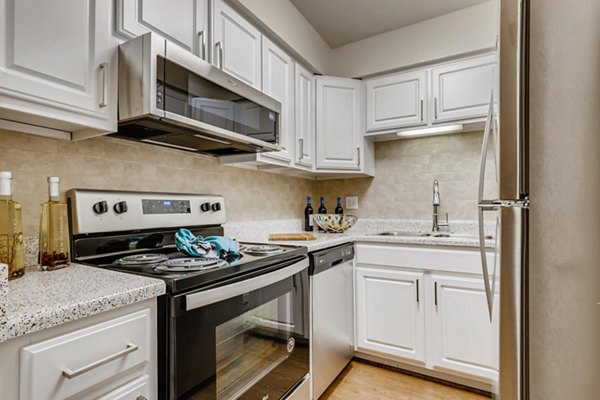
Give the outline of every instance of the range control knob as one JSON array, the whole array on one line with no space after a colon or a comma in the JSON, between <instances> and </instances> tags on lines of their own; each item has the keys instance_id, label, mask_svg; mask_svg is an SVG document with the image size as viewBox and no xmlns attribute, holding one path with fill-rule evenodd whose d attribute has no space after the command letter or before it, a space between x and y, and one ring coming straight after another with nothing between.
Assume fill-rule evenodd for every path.
<instances>
[{"instance_id":1,"label":"range control knob","mask_svg":"<svg viewBox=\"0 0 600 400\"><path fill-rule=\"evenodd\" d=\"M126 202L125 201L121 201L116 203L115 203L113 207L114 211L118 214L122 214L127 212L128 211L128 207Z\"/></svg>"},{"instance_id":2,"label":"range control knob","mask_svg":"<svg viewBox=\"0 0 600 400\"><path fill-rule=\"evenodd\" d=\"M221 204L219 203L214 203L214 205L213 203L211 207L212 209L212 210L216 212L221 210Z\"/></svg>"},{"instance_id":3,"label":"range control knob","mask_svg":"<svg viewBox=\"0 0 600 400\"><path fill-rule=\"evenodd\" d=\"M108 205L106 201L99 201L93 205L93 211L97 214L103 214L108 212Z\"/></svg>"},{"instance_id":4,"label":"range control knob","mask_svg":"<svg viewBox=\"0 0 600 400\"><path fill-rule=\"evenodd\" d=\"M202 203L200 206L201 211L206 212L210 211L211 207L211 204L208 202L204 202L206 203Z\"/></svg>"}]
</instances>

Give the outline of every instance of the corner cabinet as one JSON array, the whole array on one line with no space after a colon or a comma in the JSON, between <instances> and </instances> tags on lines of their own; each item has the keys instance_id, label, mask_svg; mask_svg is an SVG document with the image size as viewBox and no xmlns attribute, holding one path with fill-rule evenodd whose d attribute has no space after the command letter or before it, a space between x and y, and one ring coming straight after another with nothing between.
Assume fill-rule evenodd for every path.
<instances>
[{"instance_id":1,"label":"corner cabinet","mask_svg":"<svg viewBox=\"0 0 600 400\"><path fill-rule=\"evenodd\" d=\"M262 35L260 31L223 0L214 0L212 22L212 41L213 45L212 52L212 63L216 66L243 82L260 90L262 89L262 58L261 54L262 46Z\"/></svg>"},{"instance_id":2,"label":"corner cabinet","mask_svg":"<svg viewBox=\"0 0 600 400\"><path fill-rule=\"evenodd\" d=\"M364 107L363 96L363 82L359 80L326 76L318 76L316 82L316 169L351 170L360 170L363 158Z\"/></svg>"},{"instance_id":3,"label":"corner cabinet","mask_svg":"<svg viewBox=\"0 0 600 400\"><path fill-rule=\"evenodd\" d=\"M115 13L116 17L116 30L118 34L126 38L131 38L139 36L151 31L159 34L174 43L208 61L209 25L208 0L180 0L176 1L164 0L117 0Z\"/></svg>"},{"instance_id":4,"label":"corner cabinet","mask_svg":"<svg viewBox=\"0 0 600 400\"><path fill-rule=\"evenodd\" d=\"M0 93L0 127L64 139L89 137L115 131L117 127L117 48L111 33L111 2L89 0L54 2L42 2L34 0L0 0Z\"/></svg>"},{"instance_id":5,"label":"corner cabinet","mask_svg":"<svg viewBox=\"0 0 600 400\"><path fill-rule=\"evenodd\" d=\"M357 348L368 349L383 354L388 354L419 362L425 364L425 309L422 299L423 291L422 287L424 274L419 272L395 271L372 268L365 268L357 267L356 272L356 301Z\"/></svg>"}]
</instances>

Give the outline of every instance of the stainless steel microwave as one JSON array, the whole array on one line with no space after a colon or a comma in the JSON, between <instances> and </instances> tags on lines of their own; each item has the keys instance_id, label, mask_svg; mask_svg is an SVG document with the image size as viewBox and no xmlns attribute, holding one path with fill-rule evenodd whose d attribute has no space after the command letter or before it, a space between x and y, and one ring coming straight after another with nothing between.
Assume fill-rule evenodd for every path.
<instances>
[{"instance_id":1,"label":"stainless steel microwave","mask_svg":"<svg viewBox=\"0 0 600 400\"><path fill-rule=\"evenodd\" d=\"M111 136L216 156L273 151L278 151L279 125L281 106L279 102L250 86L237 80L209 63L154 33L147 33L121 45L119 51L119 89L118 100L119 118L118 131Z\"/></svg>"}]
</instances>

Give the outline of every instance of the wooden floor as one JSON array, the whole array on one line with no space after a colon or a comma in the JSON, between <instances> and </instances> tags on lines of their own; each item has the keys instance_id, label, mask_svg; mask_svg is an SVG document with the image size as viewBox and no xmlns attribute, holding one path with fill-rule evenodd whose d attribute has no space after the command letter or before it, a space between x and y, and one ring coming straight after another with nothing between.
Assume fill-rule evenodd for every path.
<instances>
[{"instance_id":1,"label":"wooden floor","mask_svg":"<svg viewBox=\"0 0 600 400\"><path fill-rule=\"evenodd\" d=\"M484 400L490 398L473 393L397 372L362 362L352 361L323 395L319 400L349 400L353 399L384 400Z\"/></svg>"}]
</instances>

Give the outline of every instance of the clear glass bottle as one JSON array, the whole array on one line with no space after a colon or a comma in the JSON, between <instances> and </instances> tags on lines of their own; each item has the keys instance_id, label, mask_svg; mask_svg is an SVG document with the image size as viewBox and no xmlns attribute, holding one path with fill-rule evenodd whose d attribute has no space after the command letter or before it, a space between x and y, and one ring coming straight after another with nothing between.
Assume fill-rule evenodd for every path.
<instances>
[{"instance_id":1,"label":"clear glass bottle","mask_svg":"<svg viewBox=\"0 0 600 400\"><path fill-rule=\"evenodd\" d=\"M9 280L22 276L25 272L24 265L24 254L22 224L22 210L20 204L12 200L12 172L6 171L0 171L0 263L8 264L8 276Z\"/></svg>"},{"instance_id":2,"label":"clear glass bottle","mask_svg":"<svg viewBox=\"0 0 600 400\"><path fill-rule=\"evenodd\" d=\"M49 201L42 204L41 209L39 245L39 263L42 270L51 270L64 267L68 265L70 261L70 255L69 232L67 212L67 204L59 200L59 187L60 179L57 177L48 177Z\"/></svg>"}]
</instances>

